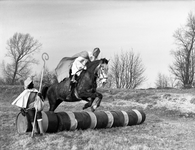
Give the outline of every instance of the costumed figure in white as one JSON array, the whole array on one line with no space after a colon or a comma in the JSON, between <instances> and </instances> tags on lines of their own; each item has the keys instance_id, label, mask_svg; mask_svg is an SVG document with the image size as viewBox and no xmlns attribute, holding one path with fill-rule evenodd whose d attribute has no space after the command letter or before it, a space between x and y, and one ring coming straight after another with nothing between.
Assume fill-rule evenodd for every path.
<instances>
[{"instance_id":1,"label":"costumed figure in white","mask_svg":"<svg viewBox=\"0 0 195 150\"><path fill-rule=\"evenodd\" d=\"M37 115L36 119L37 121L34 127L34 132L37 133L44 134L43 126L42 121L42 115L41 111L42 111L44 106L44 102L42 101L42 97L38 90L34 88L34 84L32 79L29 76L24 82L24 90L12 103L12 105L16 105L17 107L21 108L21 111L24 116L27 112L28 113L32 126L33 126L34 119L35 115L35 108L37 111Z\"/></svg>"}]
</instances>

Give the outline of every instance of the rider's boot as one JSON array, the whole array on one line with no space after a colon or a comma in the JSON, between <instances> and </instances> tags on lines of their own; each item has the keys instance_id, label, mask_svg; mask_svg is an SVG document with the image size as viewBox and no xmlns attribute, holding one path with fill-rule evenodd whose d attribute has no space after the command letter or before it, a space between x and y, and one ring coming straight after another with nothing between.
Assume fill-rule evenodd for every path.
<instances>
[{"instance_id":1,"label":"rider's boot","mask_svg":"<svg viewBox=\"0 0 195 150\"><path fill-rule=\"evenodd\" d=\"M71 99L72 95L73 95L75 86L77 82L77 75L75 74L76 75L72 75L71 78L70 84L69 93L67 97L65 98L67 99L69 99L67 100Z\"/></svg>"},{"instance_id":2,"label":"rider's boot","mask_svg":"<svg viewBox=\"0 0 195 150\"><path fill-rule=\"evenodd\" d=\"M72 83L76 83L77 82L76 79L76 75L77 74L73 75L71 81Z\"/></svg>"}]
</instances>

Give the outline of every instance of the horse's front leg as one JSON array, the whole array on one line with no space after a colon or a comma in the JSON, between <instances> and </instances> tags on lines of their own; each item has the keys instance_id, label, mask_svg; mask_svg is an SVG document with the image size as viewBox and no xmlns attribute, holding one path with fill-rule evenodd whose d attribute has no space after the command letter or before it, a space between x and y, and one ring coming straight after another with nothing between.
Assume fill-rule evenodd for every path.
<instances>
[{"instance_id":1,"label":"horse's front leg","mask_svg":"<svg viewBox=\"0 0 195 150\"><path fill-rule=\"evenodd\" d=\"M98 99L94 101L94 104L92 101L93 105L91 107L92 112L94 112L96 109L97 108L100 106L101 101L103 97L102 94L101 94L97 92L96 93L96 94L98 98Z\"/></svg>"},{"instance_id":2,"label":"horse's front leg","mask_svg":"<svg viewBox=\"0 0 195 150\"><path fill-rule=\"evenodd\" d=\"M90 108L94 100L95 99L90 98L86 98L88 99L84 99L88 102L84 105L83 109L87 109L89 106Z\"/></svg>"},{"instance_id":3,"label":"horse's front leg","mask_svg":"<svg viewBox=\"0 0 195 150\"><path fill-rule=\"evenodd\" d=\"M88 104L87 102L83 108L84 109L89 108L87 107L91 107L92 111L95 111L96 108L99 107L100 104L103 96L101 96L103 95L97 92L93 93L87 92L82 92L81 94L80 92L80 97L84 100L88 101ZM92 106L93 102L96 98L97 97L99 98L97 99L95 104Z\"/></svg>"}]
</instances>

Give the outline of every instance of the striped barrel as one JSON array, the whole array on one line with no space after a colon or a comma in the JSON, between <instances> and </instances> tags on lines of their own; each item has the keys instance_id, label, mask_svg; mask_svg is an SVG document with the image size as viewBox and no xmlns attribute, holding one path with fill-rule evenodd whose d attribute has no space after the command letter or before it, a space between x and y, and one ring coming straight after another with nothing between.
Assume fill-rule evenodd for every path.
<instances>
[{"instance_id":1,"label":"striped barrel","mask_svg":"<svg viewBox=\"0 0 195 150\"><path fill-rule=\"evenodd\" d=\"M58 116L59 122L59 128L58 126L59 131L69 130L84 129L89 129L87 128L93 129L98 128L96 129L105 128L118 127L127 126L138 125L144 122L146 118L146 117L145 113L141 110L140 110L132 109L134 110L126 111L101 111L89 112L85 111L79 112L59 112L55 114Z\"/></svg>"},{"instance_id":2,"label":"striped barrel","mask_svg":"<svg viewBox=\"0 0 195 150\"><path fill-rule=\"evenodd\" d=\"M87 112L83 111L81 112L74 112L75 118L77 121L77 129L86 129L90 128L91 123L91 119L89 114Z\"/></svg>"},{"instance_id":3,"label":"striped barrel","mask_svg":"<svg viewBox=\"0 0 195 150\"><path fill-rule=\"evenodd\" d=\"M54 133L58 131L58 126L59 124L58 119L55 113L51 111L47 111L47 112L42 111L43 128L44 132L50 133Z\"/></svg>"},{"instance_id":4,"label":"striped barrel","mask_svg":"<svg viewBox=\"0 0 195 150\"><path fill-rule=\"evenodd\" d=\"M59 122L58 130L60 131L69 130L82 129L86 129L90 128L91 124L91 122L90 113L84 111L80 112L71 112L67 111L65 112L57 112L56 114L58 118Z\"/></svg>"},{"instance_id":5,"label":"striped barrel","mask_svg":"<svg viewBox=\"0 0 195 150\"><path fill-rule=\"evenodd\" d=\"M89 111L73 112L69 111L59 112L54 113L49 111L45 112L42 111L43 127L44 131L50 133L52 133L60 131L73 131L77 129L94 129L107 128L116 127L129 126L142 124L145 121L146 117L145 113L141 110L133 109L134 110L124 111L103 111L87 112ZM30 131L32 131L32 126L28 120L28 116L23 116L20 112L17 117L16 123L17 127L18 133L24 133Z\"/></svg>"},{"instance_id":6,"label":"striped barrel","mask_svg":"<svg viewBox=\"0 0 195 150\"><path fill-rule=\"evenodd\" d=\"M30 122L28 113L25 114L25 117L21 112L17 115L16 120L16 127L17 131L19 134L23 134L27 132L32 131L32 127L31 122Z\"/></svg>"},{"instance_id":7,"label":"striped barrel","mask_svg":"<svg viewBox=\"0 0 195 150\"><path fill-rule=\"evenodd\" d=\"M96 126L93 128L99 128L97 129L102 128L106 128L108 124L109 119L108 121L108 115L103 111L97 111L95 112L94 113L97 121L96 122Z\"/></svg>"},{"instance_id":8,"label":"striped barrel","mask_svg":"<svg viewBox=\"0 0 195 150\"><path fill-rule=\"evenodd\" d=\"M75 117L75 114L73 112L67 111L65 112L60 112L56 113L56 114L58 118L59 123L58 130L59 131L69 130L73 130L77 129L78 122L77 121Z\"/></svg>"},{"instance_id":9,"label":"striped barrel","mask_svg":"<svg viewBox=\"0 0 195 150\"><path fill-rule=\"evenodd\" d=\"M44 132L51 133L57 132L58 130L58 119L55 113L53 112L48 111L46 112L42 111L43 128ZM17 131L19 134L23 134L27 132L31 132L32 130L32 125L30 121L28 113L26 113L24 117L21 112L17 115L16 120L16 125Z\"/></svg>"},{"instance_id":10,"label":"striped barrel","mask_svg":"<svg viewBox=\"0 0 195 150\"><path fill-rule=\"evenodd\" d=\"M118 127L125 126L126 125L125 121L126 122L124 114L122 111L111 111L111 113L113 117L113 123L112 127Z\"/></svg>"}]
</instances>

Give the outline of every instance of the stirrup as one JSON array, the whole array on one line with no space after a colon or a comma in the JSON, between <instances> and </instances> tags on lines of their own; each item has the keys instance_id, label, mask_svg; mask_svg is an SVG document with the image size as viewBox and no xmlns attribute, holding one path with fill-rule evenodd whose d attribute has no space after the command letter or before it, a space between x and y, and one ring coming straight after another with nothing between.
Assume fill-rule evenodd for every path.
<instances>
[{"instance_id":1,"label":"stirrup","mask_svg":"<svg viewBox=\"0 0 195 150\"><path fill-rule=\"evenodd\" d=\"M71 82L73 83L77 83L77 82L74 77L73 79L72 77Z\"/></svg>"}]
</instances>

